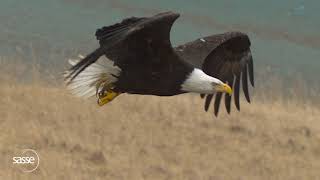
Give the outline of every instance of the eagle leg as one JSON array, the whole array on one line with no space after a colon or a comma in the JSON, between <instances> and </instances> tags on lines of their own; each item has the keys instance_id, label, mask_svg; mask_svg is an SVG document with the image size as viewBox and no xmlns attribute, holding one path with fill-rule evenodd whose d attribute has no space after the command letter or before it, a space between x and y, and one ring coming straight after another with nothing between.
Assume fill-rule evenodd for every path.
<instances>
[{"instance_id":1,"label":"eagle leg","mask_svg":"<svg viewBox=\"0 0 320 180\"><path fill-rule=\"evenodd\" d=\"M102 106L110 102L119 95L121 94L121 93L113 91L112 89L108 89L108 90L100 92L98 95L98 100L97 102L99 106Z\"/></svg>"}]
</instances>

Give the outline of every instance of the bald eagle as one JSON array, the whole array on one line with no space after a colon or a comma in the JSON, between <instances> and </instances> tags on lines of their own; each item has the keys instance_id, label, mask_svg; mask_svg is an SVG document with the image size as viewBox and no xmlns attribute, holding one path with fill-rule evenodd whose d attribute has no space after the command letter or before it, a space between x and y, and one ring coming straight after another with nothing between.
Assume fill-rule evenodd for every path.
<instances>
[{"instance_id":1,"label":"bald eagle","mask_svg":"<svg viewBox=\"0 0 320 180\"><path fill-rule=\"evenodd\" d=\"M205 110L207 111L214 96L214 115L218 115L220 103L223 94L225 94L225 107L230 114L231 104L231 95L233 94L236 107L240 111L239 95L241 79L244 93L247 101L250 102L248 87L248 75L252 86L254 85L253 64L250 48L250 40L246 34L239 32L231 32L205 37L183 45L173 48L170 41L170 31L174 22L180 15L172 12L164 12L151 17L133 17L122 20L122 22L109 26L103 27L97 30L95 35L101 46L80 60L68 60L72 66L69 70L65 72L65 80L68 88L76 95L86 97L97 96L99 105L101 106L109 102L122 93L164 96L171 96L190 92L199 93L205 100Z\"/></svg>"}]
</instances>

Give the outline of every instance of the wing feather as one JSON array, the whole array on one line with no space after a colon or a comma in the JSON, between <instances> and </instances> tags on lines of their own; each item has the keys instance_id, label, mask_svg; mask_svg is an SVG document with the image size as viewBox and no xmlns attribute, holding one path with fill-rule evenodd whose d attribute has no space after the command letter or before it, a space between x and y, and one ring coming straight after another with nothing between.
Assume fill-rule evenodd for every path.
<instances>
[{"instance_id":1,"label":"wing feather","mask_svg":"<svg viewBox=\"0 0 320 180\"><path fill-rule=\"evenodd\" d=\"M242 79L242 85L244 94L247 101L248 102L250 103L250 99L248 87L247 76L247 66L244 66L243 72L241 73L243 73L242 76L243 74Z\"/></svg>"},{"instance_id":2,"label":"wing feather","mask_svg":"<svg viewBox=\"0 0 320 180\"><path fill-rule=\"evenodd\" d=\"M71 83L76 76L77 76L90 65L97 61L100 56L105 55L112 58L108 58L116 63L114 64L117 65L121 68L122 63L121 59L128 60L127 56L132 56L136 59L145 59L142 53L137 53L145 51L146 44L148 43L146 39L155 40L157 44L162 47L161 49L167 52L171 52L172 47L170 43L170 33L171 27L173 23L180 15L175 13L170 12L166 12L147 18L138 18L134 17L125 19L120 23L115 24L111 26L102 27L96 31L96 37L99 41L100 47L85 57L74 66L70 70L66 80ZM118 48L121 47L126 47L130 44L134 44L133 48ZM135 41L135 39L139 39L140 41Z\"/></svg>"},{"instance_id":3,"label":"wing feather","mask_svg":"<svg viewBox=\"0 0 320 180\"><path fill-rule=\"evenodd\" d=\"M239 99L240 91L240 84L241 72L239 75L235 77L234 92L234 99L236 107L240 112L240 100L239 102L240 98Z\"/></svg>"},{"instance_id":4,"label":"wing feather","mask_svg":"<svg viewBox=\"0 0 320 180\"><path fill-rule=\"evenodd\" d=\"M207 96L205 102L205 108L204 106L205 111L208 111L211 101L214 95L212 94L211 94Z\"/></svg>"},{"instance_id":5,"label":"wing feather","mask_svg":"<svg viewBox=\"0 0 320 180\"><path fill-rule=\"evenodd\" d=\"M234 92L234 102L237 109L240 110L240 87L242 81L243 90L246 100L250 102L248 83L248 78L249 78L251 85L254 86L254 77L253 62L250 47L251 43L248 36L246 34L239 32L228 32L226 33L205 37L182 45L175 48L177 54L181 56L186 61L203 70L207 74L229 84L229 85L233 86ZM214 114L218 115L222 93L217 93L215 97L214 108ZM231 110L231 96L225 94L225 108L229 114ZM205 102L205 110L207 110L213 97L208 98L208 95ZM204 98L204 95L200 96Z\"/></svg>"},{"instance_id":6,"label":"wing feather","mask_svg":"<svg viewBox=\"0 0 320 180\"><path fill-rule=\"evenodd\" d=\"M219 109L222 96L222 92L221 94L220 92L216 94L216 97L214 103L214 112L215 116L218 116Z\"/></svg>"},{"instance_id":7,"label":"wing feather","mask_svg":"<svg viewBox=\"0 0 320 180\"><path fill-rule=\"evenodd\" d=\"M230 95L229 94L225 94L225 106L228 113L229 115L231 111L231 101L232 99ZM227 80L228 85L232 87L234 83L234 79L233 75L231 75L228 80L228 82Z\"/></svg>"},{"instance_id":8,"label":"wing feather","mask_svg":"<svg viewBox=\"0 0 320 180\"><path fill-rule=\"evenodd\" d=\"M252 86L254 86L254 73L253 60L251 54L250 55L248 63L249 75L250 81Z\"/></svg>"}]
</instances>

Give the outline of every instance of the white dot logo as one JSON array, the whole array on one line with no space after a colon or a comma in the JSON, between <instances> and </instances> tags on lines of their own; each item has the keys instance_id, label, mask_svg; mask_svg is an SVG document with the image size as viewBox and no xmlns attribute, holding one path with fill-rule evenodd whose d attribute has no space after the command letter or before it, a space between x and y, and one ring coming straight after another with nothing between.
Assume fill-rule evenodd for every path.
<instances>
[{"instance_id":1,"label":"white dot logo","mask_svg":"<svg viewBox=\"0 0 320 180\"><path fill-rule=\"evenodd\" d=\"M35 171L38 167L40 163L40 159L39 156L35 150L31 149L23 149L21 155L19 156L15 156L12 158L13 162L12 163L16 166L22 171L28 173Z\"/></svg>"}]
</instances>

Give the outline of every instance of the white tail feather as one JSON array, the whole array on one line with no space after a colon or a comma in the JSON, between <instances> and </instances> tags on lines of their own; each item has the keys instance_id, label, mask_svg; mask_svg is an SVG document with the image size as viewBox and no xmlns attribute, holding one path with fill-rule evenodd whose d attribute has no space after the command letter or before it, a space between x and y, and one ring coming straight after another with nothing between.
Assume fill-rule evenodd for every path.
<instances>
[{"instance_id":1,"label":"white tail feather","mask_svg":"<svg viewBox=\"0 0 320 180\"><path fill-rule=\"evenodd\" d=\"M98 87L97 85L102 82L105 86L106 85L113 83L117 81L117 78L114 76L119 76L121 70L119 67L115 66L113 62L109 59L103 56L104 57L101 57L94 63L89 66L75 77L74 79L70 79L72 78L67 76L73 71L66 71L64 75L66 78L65 82L67 83L67 88L74 94L81 97L90 97L95 95L97 91L99 92L99 90L103 87ZM69 59L68 61L70 65L74 66L75 65L81 60L79 59ZM81 55L79 55L79 58L85 58Z\"/></svg>"}]
</instances>

